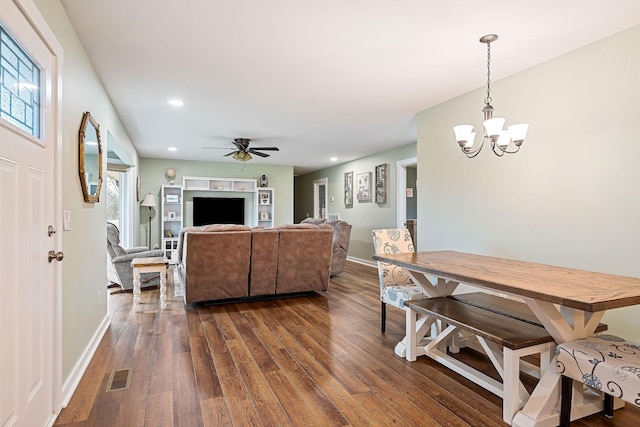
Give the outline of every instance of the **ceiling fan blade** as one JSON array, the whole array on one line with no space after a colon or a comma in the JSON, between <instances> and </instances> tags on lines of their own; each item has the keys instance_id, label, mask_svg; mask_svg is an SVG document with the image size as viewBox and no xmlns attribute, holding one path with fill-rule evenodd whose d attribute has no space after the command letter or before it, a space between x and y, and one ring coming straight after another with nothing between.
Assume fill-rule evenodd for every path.
<instances>
[{"instance_id":1,"label":"ceiling fan blade","mask_svg":"<svg viewBox=\"0 0 640 427\"><path fill-rule=\"evenodd\" d=\"M262 157L268 157L271 155L264 153L262 153L253 149L246 150L250 153Z\"/></svg>"},{"instance_id":2,"label":"ceiling fan blade","mask_svg":"<svg viewBox=\"0 0 640 427\"><path fill-rule=\"evenodd\" d=\"M233 151L229 152L230 153L224 155L224 157L233 155L233 154L237 152L238 151Z\"/></svg>"},{"instance_id":3,"label":"ceiling fan blade","mask_svg":"<svg viewBox=\"0 0 640 427\"><path fill-rule=\"evenodd\" d=\"M266 151L279 151L279 148L277 147L254 147L253 149L257 150Z\"/></svg>"},{"instance_id":4,"label":"ceiling fan blade","mask_svg":"<svg viewBox=\"0 0 640 427\"><path fill-rule=\"evenodd\" d=\"M203 146L205 147L201 147L201 149L208 149L206 150L213 149L229 150L233 150L235 148L231 147L211 147Z\"/></svg>"}]
</instances>

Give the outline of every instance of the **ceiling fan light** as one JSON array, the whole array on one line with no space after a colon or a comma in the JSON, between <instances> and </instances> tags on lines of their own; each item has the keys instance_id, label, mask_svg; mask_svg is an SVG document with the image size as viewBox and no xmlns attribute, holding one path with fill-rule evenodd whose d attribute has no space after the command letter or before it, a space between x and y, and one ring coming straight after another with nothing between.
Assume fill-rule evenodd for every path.
<instances>
[{"instance_id":1,"label":"ceiling fan light","mask_svg":"<svg viewBox=\"0 0 640 427\"><path fill-rule=\"evenodd\" d=\"M252 157L250 153L246 152L244 156L243 162L244 161L248 161L252 159Z\"/></svg>"},{"instance_id":2,"label":"ceiling fan light","mask_svg":"<svg viewBox=\"0 0 640 427\"><path fill-rule=\"evenodd\" d=\"M235 160L240 160L240 157L238 152L234 152L232 158Z\"/></svg>"},{"instance_id":3,"label":"ceiling fan light","mask_svg":"<svg viewBox=\"0 0 640 427\"><path fill-rule=\"evenodd\" d=\"M483 124L487 135L493 139L497 138L501 133L506 119L502 118L494 118L483 121Z\"/></svg>"}]
</instances>

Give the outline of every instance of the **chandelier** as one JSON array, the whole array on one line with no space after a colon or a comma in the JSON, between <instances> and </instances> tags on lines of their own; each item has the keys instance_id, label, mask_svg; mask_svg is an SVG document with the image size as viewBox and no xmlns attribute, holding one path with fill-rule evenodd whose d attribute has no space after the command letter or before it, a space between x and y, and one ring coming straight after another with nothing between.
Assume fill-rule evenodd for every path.
<instances>
[{"instance_id":1,"label":"chandelier","mask_svg":"<svg viewBox=\"0 0 640 427\"><path fill-rule=\"evenodd\" d=\"M480 38L479 41L487 45L487 95L484 101L485 105L482 110L484 117L483 125L484 132L479 143L474 146L476 133L473 131L473 125L458 125L453 128L456 139L463 152L469 159L477 156L483 147L485 140L489 141L492 150L497 156L502 157L505 153L510 154L518 152L526 136L529 124L516 124L509 126L503 130L503 127L506 120L503 118L493 117L494 108L491 104L492 99L490 95L490 63L491 57L490 53L491 43L498 39L498 35L490 34Z\"/></svg>"}]
</instances>

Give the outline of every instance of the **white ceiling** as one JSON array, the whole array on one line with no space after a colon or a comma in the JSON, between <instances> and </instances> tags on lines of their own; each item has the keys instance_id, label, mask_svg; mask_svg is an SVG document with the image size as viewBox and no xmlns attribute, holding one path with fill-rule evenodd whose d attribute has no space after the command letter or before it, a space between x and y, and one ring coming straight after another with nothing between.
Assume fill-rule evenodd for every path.
<instances>
[{"instance_id":1,"label":"white ceiling","mask_svg":"<svg viewBox=\"0 0 640 427\"><path fill-rule=\"evenodd\" d=\"M497 0L324 0L320 1L298 0L62 0L64 7L140 156L215 161L233 161L224 150L206 150L201 147L232 147L232 138L252 138L254 147L276 145L282 150L265 159L254 157L253 163L294 165L297 174L331 166L331 155L340 163L416 141L415 113L486 84L486 46L477 42L480 36L496 32L500 38L492 46L492 77L494 81L636 25L640 25L640 0L543 0L529 1ZM173 98L184 100L184 106L176 108L167 104ZM177 153L168 152L168 147L177 147Z\"/></svg>"}]
</instances>

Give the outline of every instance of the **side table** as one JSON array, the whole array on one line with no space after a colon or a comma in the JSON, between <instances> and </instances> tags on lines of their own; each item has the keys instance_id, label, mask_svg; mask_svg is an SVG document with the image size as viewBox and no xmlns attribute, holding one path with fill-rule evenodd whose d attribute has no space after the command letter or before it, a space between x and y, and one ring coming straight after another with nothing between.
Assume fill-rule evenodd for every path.
<instances>
[{"instance_id":1,"label":"side table","mask_svg":"<svg viewBox=\"0 0 640 427\"><path fill-rule=\"evenodd\" d=\"M134 311L141 311L140 304L140 277L141 273L151 273L155 272L160 273L160 296L161 308L163 309L167 307L166 296L166 273L168 261L167 257L147 257L143 258L135 258L130 262L133 269L133 307Z\"/></svg>"}]
</instances>

